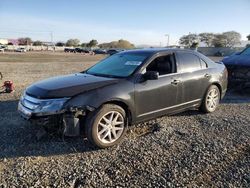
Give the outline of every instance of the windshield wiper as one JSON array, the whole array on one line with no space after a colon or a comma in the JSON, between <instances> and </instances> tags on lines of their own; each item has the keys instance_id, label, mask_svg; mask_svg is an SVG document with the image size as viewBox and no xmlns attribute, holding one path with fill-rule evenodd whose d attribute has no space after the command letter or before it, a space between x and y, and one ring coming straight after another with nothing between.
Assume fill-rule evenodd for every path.
<instances>
[{"instance_id":1,"label":"windshield wiper","mask_svg":"<svg viewBox=\"0 0 250 188\"><path fill-rule=\"evenodd\" d=\"M86 74L90 74L90 75L103 77L114 78L122 78L118 76L104 74L96 73L92 73L86 72Z\"/></svg>"}]
</instances>

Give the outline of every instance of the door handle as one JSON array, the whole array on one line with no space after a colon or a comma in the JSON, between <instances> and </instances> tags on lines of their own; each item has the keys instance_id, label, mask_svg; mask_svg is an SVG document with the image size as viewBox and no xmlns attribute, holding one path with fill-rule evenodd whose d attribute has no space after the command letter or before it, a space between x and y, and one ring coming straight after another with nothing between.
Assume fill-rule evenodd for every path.
<instances>
[{"instance_id":1,"label":"door handle","mask_svg":"<svg viewBox=\"0 0 250 188\"><path fill-rule=\"evenodd\" d=\"M209 78L212 76L209 74L205 74L204 77Z\"/></svg>"},{"instance_id":2,"label":"door handle","mask_svg":"<svg viewBox=\"0 0 250 188\"><path fill-rule=\"evenodd\" d=\"M170 83L173 85L178 85L179 82L180 84L180 80L174 80Z\"/></svg>"}]
</instances>

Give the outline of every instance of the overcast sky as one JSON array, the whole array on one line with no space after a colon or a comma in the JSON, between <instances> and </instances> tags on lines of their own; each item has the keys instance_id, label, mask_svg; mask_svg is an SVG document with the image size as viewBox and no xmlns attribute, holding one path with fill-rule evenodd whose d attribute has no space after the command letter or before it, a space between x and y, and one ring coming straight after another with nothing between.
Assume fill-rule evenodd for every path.
<instances>
[{"instance_id":1,"label":"overcast sky","mask_svg":"<svg viewBox=\"0 0 250 188\"><path fill-rule=\"evenodd\" d=\"M70 38L78 38L83 42L87 42L92 39L96 39L100 42L108 42L113 40L126 39L137 45L143 44L156 45L166 45L167 41L165 34L169 34L171 44L175 44L181 36L188 33L213 32L221 32L234 30L240 32L244 40L250 32L250 0L153 0L93 0L89 1L71 0L43 0L39 1L29 0L0 0L0 38L15 38L28 36L35 40L50 41L52 32L54 41L65 41Z\"/></svg>"}]
</instances>

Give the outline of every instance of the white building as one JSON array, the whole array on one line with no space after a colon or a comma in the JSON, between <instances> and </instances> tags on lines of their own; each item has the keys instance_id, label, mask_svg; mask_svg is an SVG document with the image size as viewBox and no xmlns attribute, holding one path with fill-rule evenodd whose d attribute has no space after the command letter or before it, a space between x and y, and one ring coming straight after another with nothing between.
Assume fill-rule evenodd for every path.
<instances>
[{"instance_id":1,"label":"white building","mask_svg":"<svg viewBox=\"0 0 250 188\"><path fill-rule=\"evenodd\" d=\"M0 37L0 45L8 45L8 39L1 39Z\"/></svg>"}]
</instances>

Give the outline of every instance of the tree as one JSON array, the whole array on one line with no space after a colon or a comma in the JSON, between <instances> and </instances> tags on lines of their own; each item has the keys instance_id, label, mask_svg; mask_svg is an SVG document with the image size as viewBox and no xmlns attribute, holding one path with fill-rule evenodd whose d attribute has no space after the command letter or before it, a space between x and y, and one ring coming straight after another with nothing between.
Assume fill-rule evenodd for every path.
<instances>
[{"instance_id":1,"label":"tree","mask_svg":"<svg viewBox=\"0 0 250 188\"><path fill-rule=\"evenodd\" d=\"M199 47L199 42L193 42L190 48L195 48L197 51L198 45Z\"/></svg>"},{"instance_id":2,"label":"tree","mask_svg":"<svg viewBox=\"0 0 250 188\"><path fill-rule=\"evenodd\" d=\"M92 48L92 47L96 47L98 44L97 40L94 40L94 39L90 41L87 45L87 47Z\"/></svg>"},{"instance_id":3,"label":"tree","mask_svg":"<svg viewBox=\"0 0 250 188\"><path fill-rule=\"evenodd\" d=\"M182 36L179 40L179 43L185 46L190 48L192 45L199 43L199 36L196 34L194 34L190 33L190 34Z\"/></svg>"},{"instance_id":4,"label":"tree","mask_svg":"<svg viewBox=\"0 0 250 188\"><path fill-rule=\"evenodd\" d=\"M79 46L80 42L78 39L70 39L66 42L66 46L74 46L75 47Z\"/></svg>"},{"instance_id":5,"label":"tree","mask_svg":"<svg viewBox=\"0 0 250 188\"><path fill-rule=\"evenodd\" d=\"M205 43L207 46L207 47L211 47L212 46L212 42L215 36L213 33L200 33L199 35L200 41Z\"/></svg>"},{"instance_id":6,"label":"tree","mask_svg":"<svg viewBox=\"0 0 250 188\"><path fill-rule=\"evenodd\" d=\"M226 38L226 47L232 47L238 44L240 44L241 38L241 34L235 31L227 31L229 32L225 32L221 34Z\"/></svg>"},{"instance_id":7,"label":"tree","mask_svg":"<svg viewBox=\"0 0 250 188\"><path fill-rule=\"evenodd\" d=\"M129 41L121 39L119 40L117 46L118 44L118 48L122 48L127 49L135 48L134 44L131 44Z\"/></svg>"},{"instance_id":8,"label":"tree","mask_svg":"<svg viewBox=\"0 0 250 188\"><path fill-rule=\"evenodd\" d=\"M225 35L221 34L216 34L214 37L213 42L212 40L212 45L215 47L226 47L227 43L227 37Z\"/></svg>"},{"instance_id":9,"label":"tree","mask_svg":"<svg viewBox=\"0 0 250 188\"><path fill-rule=\"evenodd\" d=\"M88 44L89 43L83 43L80 45L82 48L86 48Z\"/></svg>"},{"instance_id":10,"label":"tree","mask_svg":"<svg viewBox=\"0 0 250 188\"><path fill-rule=\"evenodd\" d=\"M38 40L33 42L33 46L41 46L43 43L40 41Z\"/></svg>"},{"instance_id":11,"label":"tree","mask_svg":"<svg viewBox=\"0 0 250 188\"><path fill-rule=\"evenodd\" d=\"M134 44L133 44L126 40L121 39L118 41L113 41L109 43L104 43L99 45L100 48L108 49L112 48L123 49L130 49L135 48Z\"/></svg>"},{"instance_id":12,"label":"tree","mask_svg":"<svg viewBox=\"0 0 250 188\"><path fill-rule=\"evenodd\" d=\"M19 45L31 45L32 41L31 38L27 37L25 38L19 38L18 41Z\"/></svg>"},{"instance_id":13,"label":"tree","mask_svg":"<svg viewBox=\"0 0 250 188\"><path fill-rule=\"evenodd\" d=\"M247 37L248 41L250 41L250 33Z\"/></svg>"},{"instance_id":14,"label":"tree","mask_svg":"<svg viewBox=\"0 0 250 188\"><path fill-rule=\"evenodd\" d=\"M221 34L216 34L212 42L213 46L216 47L230 47L230 48L238 44L240 44L241 37L240 33L233 31L227 31L229 32L225 32Z\"/></svg>"},{"instance_id":15,"label":"tree","mask_svg":"<svg viewBox=\"0 0 250 188\"><path fill-rule=\"evenodd\" d=\"M65 45L65 43L63 42L58 42L54 45L60 47L66 46Z\"/></svg>"}]
</instances>

